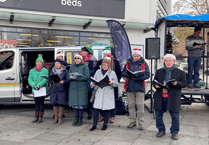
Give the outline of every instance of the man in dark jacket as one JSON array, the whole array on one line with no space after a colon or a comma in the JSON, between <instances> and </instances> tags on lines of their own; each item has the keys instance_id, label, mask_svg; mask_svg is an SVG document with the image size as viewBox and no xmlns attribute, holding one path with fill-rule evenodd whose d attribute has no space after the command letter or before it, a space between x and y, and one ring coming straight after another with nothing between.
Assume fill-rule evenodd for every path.
<instances>
[{"instance_id":1,"label":"man in dark jacket","mask_svg":"<svg viewBox=\"0 0 209 145\"><path fill-rule=\"evenodd\" d=\"M125 89L127 93L129 112L130 124L126 127L131 128L132 128L136 126L137 124L139 130L143 130L144 114L144 102L145 84L146 86L145 80L149 78L150 76L150 74L149 67L145 61L142 57L142 54L141 49L133 49L133 50L132 54L133 58L129 59L124 68L122 74L122 76L126 77L124 85L124 89ZM143 71L137 75L132 75L128 72L130 71L135 72L139 71ZM137 116L136 114L136 110L135 106L137 105Z\"/></svg>"},{"instance_id":2,"label":"man in dark jacket","mask_svg":"<svg viewBox=\"0 0 209 145\"><path fill-rule=\"evenodd\" d=\"M163 120L163 113L167 110L168 110L171 116L172 120L172 125L170 129L170 133L172 134L172 139L176 140L178 139L179 125L179 114L181 102L181 89L187 86L186 74L182 71L181 70L176 68L175 65L176 58L174 55L170 54L165 54L164 59L165 67L160 69L156 72L153 84L156 89L156 91L154 94L154 107L156 115L156 126L159 131L156 136L161 137L166 134L165 133L165 126ZM174 81L167 83L167 87L163 87L158 84L158 82L162 84L167 81L172 80L170 79L175 79Z\"/></svg>"},{"instance_id":3,"label":"man in dark jacket","mask_svg":"<svg viewBox=\"0 0 209 145\"><path fill-rule=\"evenodd\" d=\"M121 76L121 71L119 61L112 56L111 54L111 50L112 46L107 46L103 51L103 53L104 57L108 57L106 56L111 55L111 70L114 70L118 79L118 82L120 82ZM114 123L115 115L115 109L112 109L111 112L111 117L109 123ZM103 59L102 59L98 61L96 66L95 67L94 72L95 74L97 70L100 69L100 65L102 64ZM118 87L115 87L114 90L115 99L118 99ZM104 120L104 114L102 110L100 113L101 115L98 121L100 122Z\"/></svg>"},{"instance_id":4,"label":"man in dark jacket","mask_svg":"<svg viewBox=\"0 0 209 145\"><path fill-rule=\"evenodd\" d=\"M202 44L203 42L203 38L200 36L199 36L201 32L201 28L199 27L195 27L193 35L187 37L186 40L186 49L188 52L188 61L187 59L188 65L188 78L187 76L188 84L188 88L193 89L193 85L196 88L202 88L198 85L199 77L199 72L201 65L202 47L202 45L195 45L195 43ZM193 75L192 77L193 72L194 70L194 82L192 86L192 81Z\"/></svg>"}]
</instances>

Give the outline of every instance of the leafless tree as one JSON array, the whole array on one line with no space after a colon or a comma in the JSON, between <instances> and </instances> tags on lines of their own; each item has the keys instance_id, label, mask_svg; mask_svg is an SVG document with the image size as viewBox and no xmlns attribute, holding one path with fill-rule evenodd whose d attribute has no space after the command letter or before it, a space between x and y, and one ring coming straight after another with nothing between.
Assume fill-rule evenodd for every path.
<instances>
[{"instance_id":1,"label":"leafless tree","mask_svg":"<svg viewBox=\"0 0 209 145\"><path fill-rule=\"evenodd\" d=\"M209 0L178 0L174 5L173 13L177 14L181 13L193 15L198 15L205 14L209 13Z\"/></svg>"}]
</instances>

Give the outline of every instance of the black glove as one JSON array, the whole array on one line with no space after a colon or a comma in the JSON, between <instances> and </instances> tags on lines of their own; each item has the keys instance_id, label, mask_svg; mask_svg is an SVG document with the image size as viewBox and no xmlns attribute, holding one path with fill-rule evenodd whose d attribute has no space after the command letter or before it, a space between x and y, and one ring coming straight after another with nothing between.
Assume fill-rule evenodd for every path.
<instances>
[{"instance_id":1,"label":"black glove","mask_svg":"<svg viewBox=\"0 0 209 145\"><path fill-rule=\"evenodd\" d=\"M124 77L129 78L129 76L127 72L125 72Z\"/></svg>"},{"instance_id":2,"label":"black glove","mask_svg":"<svg viewBox=\"0 0 209 145\"><path fill-rule=\"evenodd\" d=\"M35 85L34 88L34 90L39 90L40 89L39 85Z\"/></svg>"}]
</instances>

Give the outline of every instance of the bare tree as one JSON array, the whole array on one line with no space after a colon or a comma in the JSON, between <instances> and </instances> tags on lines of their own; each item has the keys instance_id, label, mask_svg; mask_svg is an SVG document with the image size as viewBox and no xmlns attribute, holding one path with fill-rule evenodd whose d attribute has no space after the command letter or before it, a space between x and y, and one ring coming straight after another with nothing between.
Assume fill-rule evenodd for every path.
<instances>
[{"instance_id":1,"label":"bare tree","mask_svg":"<svg viewBox=\"0 0 209 145\"><path fill-rule=\"evenodd\" d=\"M181 13L193 15L198 15L205 14L209 13L209 0L178 0L174 5L173 13L178 14L176 13Z\"/></svg>"}]
</instances>

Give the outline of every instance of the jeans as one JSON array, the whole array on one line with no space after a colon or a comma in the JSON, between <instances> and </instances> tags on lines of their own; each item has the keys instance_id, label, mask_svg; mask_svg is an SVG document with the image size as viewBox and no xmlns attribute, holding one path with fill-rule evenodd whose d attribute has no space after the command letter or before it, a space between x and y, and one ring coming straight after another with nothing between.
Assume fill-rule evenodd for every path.
<instances>
[{"instance_id":1,"label":"jeans","mask_svg":"<svg viewBox=\"0 0 209 145\"><path fill-rule=\"evenodd\" d=\"M163 98L163 100L161 110L155 110L156 118L156 126L159 131L161 130L165 131L166 129L165 130L165 125L163 119L163 115L165 111L166 113L167 105L167 101L168 99ZM172 119L172 124L170 129L170 133L173 134L178 134L179 130L179 112L177 112L169 111L170 114Z\"/></svg>"},{"instance_id":2,"label":"jeans","mask_svg":"<svg viewBox=\"0 0 209 145\"><path fill-rule=\"evenodd\" d=\"M43 114L44 110L44 104L45 96L41 97L34 97L35 104L35 108L36 112L42 112Z\"/></svg>"},{"instance_id":3,"label":"jeans","mask_svg":"<svg viewBox=\"0 0 209 145\"><path fill-rule=\"evenodd\" d=\"M74 108L74 111L75 117L81 117L82 119L83 115L84 109L78 109Z\"/></svg>"},{"instance_id":4,"label":"jeans","mask_svg":"<svg viewBox=\"0 0 209 145\"><path fill-rule=\"evenodd\" d=\"M193 69L194 71L194 85L197 84L198 84L199 78L199 72L201 65L201 58L199 57L197 58L188 58L188 62L187 60L188 64L188 73L187 80L189 84L192 84L192 79Z\"/></svg>"}]
</instances>

